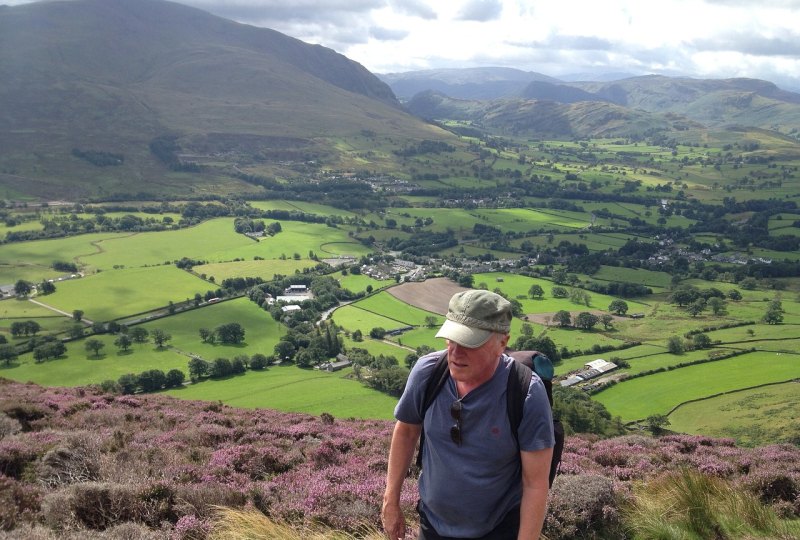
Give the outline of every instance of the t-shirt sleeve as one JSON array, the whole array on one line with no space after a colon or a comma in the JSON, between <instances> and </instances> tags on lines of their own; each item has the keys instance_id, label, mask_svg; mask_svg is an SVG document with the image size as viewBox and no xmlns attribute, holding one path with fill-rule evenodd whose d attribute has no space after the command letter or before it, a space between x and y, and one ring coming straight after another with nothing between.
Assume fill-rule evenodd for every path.
<instances>
[{"instance_id":1,"label":"t-shirt sleeve","mask_svg":"<svg viewBox=\"0 0 800 540\"><path fill-rule=\"evenodd\" d=\"M528 394L526 398L523 410L523 416L518 433L521 451L534 451L552 447L555 445L553 430L552 412L543 383L537 375L533 374Z\"/></svg>"},{"instance_id":2,"label":"t-shirt sleeve","mask_svg":"<svg viewBox=\"0 0 800 540\"><path fill-rule=\"evenodd\" d=\"M438 351L421 357L415 364L410 373L404 390L395 408L394 413L395 418L402 422L412 424L422 424L424 418L423 409L425 389L434 367L438 359L445 351Z\"/></svg>"}]
</instances>

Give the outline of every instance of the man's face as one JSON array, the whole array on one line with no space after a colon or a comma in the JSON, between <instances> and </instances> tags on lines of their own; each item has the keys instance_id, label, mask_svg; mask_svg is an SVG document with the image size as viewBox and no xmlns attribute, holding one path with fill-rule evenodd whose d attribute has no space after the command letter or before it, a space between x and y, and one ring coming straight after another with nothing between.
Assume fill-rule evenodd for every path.
<instances>
[{"instance_id":1,"label":"man's face","mask_svg":"<svg viewBox=\"0 0 800 540\"><path fill-rule=\"evenodd\" d=\"M496 333L490 337L488 341L478 348L468 348L448 339L447 344L448 361L451 377L457 381L462 382L479 384L492 377L497 366L496 361L505 348L510 336Z\"/></svg>"}]
</instances>

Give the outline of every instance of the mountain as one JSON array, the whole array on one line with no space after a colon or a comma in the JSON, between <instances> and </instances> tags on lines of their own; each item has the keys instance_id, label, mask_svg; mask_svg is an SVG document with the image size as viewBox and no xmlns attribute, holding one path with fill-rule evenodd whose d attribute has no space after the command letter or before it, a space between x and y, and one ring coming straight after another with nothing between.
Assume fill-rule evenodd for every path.
<instances>
[{"instance_id":1,"label":"mountain","mask_svg":"<svg viewBox=\"0 0 800 540\"><path fill-rule=\"evenodd\" d=\"M389 84L396 95L403 99L409 99L419 92L431 90L459 99L495 99L516 96L530 83L536 81L555 83L560 82L556 79L536 72L528 72L510 68L490 67L477 68L424 70L400 73L381 74L377 76Z\"/></svg>"},{"instance_id":2,"label":"mountain","mask_svg":"<svg viewBox=\"0 0 800 540\"><path fill-rule=\"evenodd\" d=\"M406 104L409 110L420 117L432 120L445 118L465 122L482 130L505 135L533 137L594 137L639 136L654 130L684 129L688 127L703 127L673 115L660 115L599 101L583 101L567 104L549 100L524 99L479 101L475 100L458 100L432 91L418 94Z\"/></svg>"},{"instance_id":3,"label":"mountain","mask_svg":"<svg viewBox=\"0 0 800 540\"><path fill-rule=\"evenodd\" d=\"M186 6L159 0L73 0L37 3L0 9L0 148L0 181L5 197L42 196L53 198L143 191L182 194L209 189L236 190L244 188L218 170L197 175L170 173L180 156L204 156L205 162L223 159L230 168L251 161L327 159L337 163L336 139L368 131L408 139L441 137L441 132L404 113L390 88L360 65L330 49L305 43L272 30L235 23ZM165 141L174 161L168 168L151 150L153 141Z\"/></svg>"},{"instance_id":4,"label":"mountain","mask_svg":"<svg viewBox=\"0 0 800 540\"><path fill-rule=\"evenodd\" d=\"M588 135L603 133L625 135L624 122L615 124L614 119L634 120L628 134L639 134L647 126L660 129L678 120L678 130L692 125L716 128L747 126L775 130L785 133L800 128L800 94L782 90L771 82L754 79L697 79L651 75L614 80L566 82L539 74L497 68L413 72L381 76L401 98L413 89L419 92L408 100L408 109L426 118L449 118L433 111L434 105L449 110L457 108L462 119L468 109L471 121L515 133L523 126L525 133L544 125L547 134ZM591 118L581 119L578 111L592 110ZM531 105L530 100L553 102L548 105ZM490 118L484 119L478 110L491 111ZM531 114L541 114L544 109L549 112L542 118L533 118ZM610 125L604 127L599 122L604 118L611 119ZM483 102L468 105L457 100L470 100ZM511 122L506 126L499 125L505 118ZM576 107L558 107L573 103ZM657 115L647 120L648 113Z\"/></svg>"}]
</instances>

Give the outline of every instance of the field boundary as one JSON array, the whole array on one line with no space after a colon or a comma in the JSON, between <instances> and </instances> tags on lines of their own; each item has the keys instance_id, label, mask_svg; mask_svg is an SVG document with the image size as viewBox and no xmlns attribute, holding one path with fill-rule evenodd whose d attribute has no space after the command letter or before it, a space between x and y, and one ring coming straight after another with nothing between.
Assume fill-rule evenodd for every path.
<instances>
[{"instance_id":1,"label":"field boundary","mask_svg":"<svg viewBox=\"0 0 800 540\"><path fill-rule=\"evenodd\" d=\"M753 386L740 388L733 390L721 392L695 399L685 401L675 406L664 415L668 416L684 405L704 401L725 395L734 394L739 392L761 388L775 385L791 383L800 383L800 378L794 378L789 380L766 383ZM627 423L630 425L644 421L640 419Z\"/></svg>"}]
</instances>

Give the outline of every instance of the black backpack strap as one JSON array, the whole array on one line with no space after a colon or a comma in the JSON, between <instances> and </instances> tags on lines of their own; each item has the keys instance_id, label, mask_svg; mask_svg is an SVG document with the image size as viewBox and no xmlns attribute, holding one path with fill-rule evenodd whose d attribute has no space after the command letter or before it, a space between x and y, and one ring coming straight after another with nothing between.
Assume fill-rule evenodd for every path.
<instances>
[{"instance_id":1,"label":"black backpack strap","mask_svg":"<svg viewBox=\"0 0 800 540\"><path fill-rule=\"evenodd\" d=\"M416 462L418 468L422 468L422 455L425 435L424 432L424 419L426 412L446 382L449 377L449 370L446 350L437 360L426 384L422 410L423 426L420 436L419 445Z\"/></svg>"},{"instance_id":2,"label":"black backpack strap","mask_svg":"<svg viewBox=\"0 0 800 540\"><path fill-rule=\"evenodd\" d=\"M507 383L507 392L506 396L507 412L513 436L519 448L518 430L522 420L525 399L527 396L532 377L532 370L525 365L515 360L511 365Z\"/></svg>"}]
</instances>

